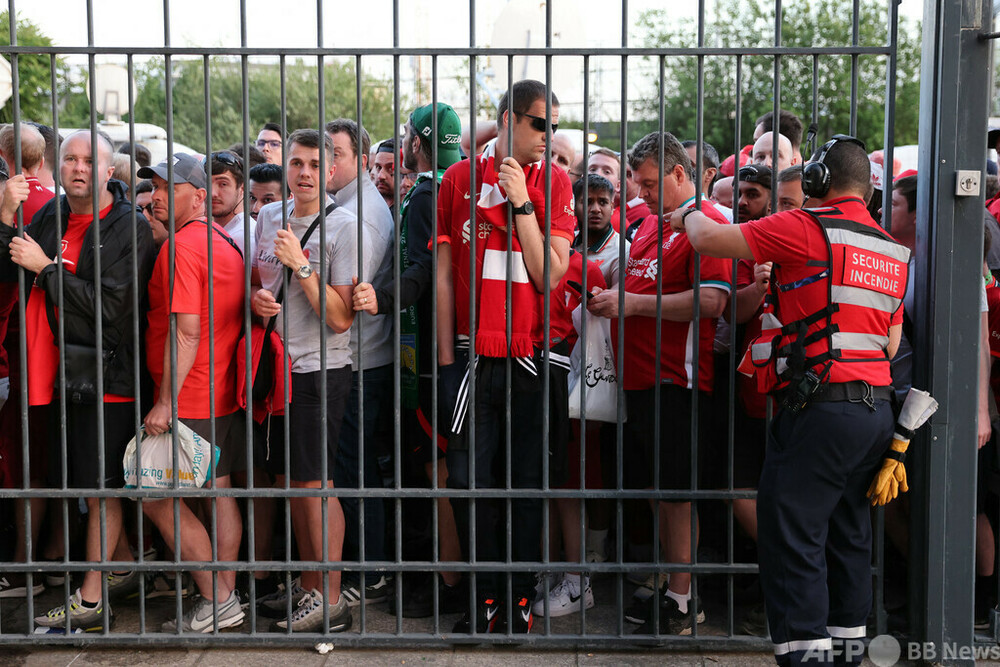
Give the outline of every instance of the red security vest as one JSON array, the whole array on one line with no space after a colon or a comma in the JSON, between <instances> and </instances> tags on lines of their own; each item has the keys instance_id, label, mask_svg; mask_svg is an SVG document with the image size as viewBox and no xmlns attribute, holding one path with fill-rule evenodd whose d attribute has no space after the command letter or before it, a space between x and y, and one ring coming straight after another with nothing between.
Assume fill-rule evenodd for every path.
<instances>
[{"instance_id":1,"label":"red security vest","mask_svg":"<svg viewBox=\"0 0 1000 667\"><path fill-rule=\"evenodd\" d=\"M888 332L892 315L900 308L907 283L907 271L910 252L875 224L865 224L846 217L837 206L806 210L822 231L828 250L828 259L809 262L816 273L789 283L781 282L781 268L776 263L771 287L761 319L762 333L750 346L739 369L747 375L755 374L760 391L774 391L809 369L833 383L863 380L875 386L891 385L887 352ZM810 315L782 324L782 311L790 308Z\"/></svg>"}]
</instances>

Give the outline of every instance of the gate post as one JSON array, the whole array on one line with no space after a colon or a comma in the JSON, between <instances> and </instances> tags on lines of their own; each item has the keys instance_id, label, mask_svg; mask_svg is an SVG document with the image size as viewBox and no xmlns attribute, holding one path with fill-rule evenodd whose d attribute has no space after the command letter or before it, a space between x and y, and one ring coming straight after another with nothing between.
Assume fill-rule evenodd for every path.
<instances>
[{"instance_id":1,"label":"gate post","mask_svg":"<svg viewBox=\"0 0 1000 667\"><path fill-rule=\"evenodd\" d=\"M934 644L939 662L946 646L971 647L973 643L977 382L980 321L979 304L983 242L983 195L956 197L957 169L984 171L989 80L989 44L978 37L989 26L992 0L964 0L944 2L925 0L924 7L920 105L915 300L913 318L916 350L925 351L914 358L914 387L927 388L942 406L921 435L914 452L910 555L910 606L912 639ZM956 656L949 664L973 664Z\"/></svg>"}]
</instances>

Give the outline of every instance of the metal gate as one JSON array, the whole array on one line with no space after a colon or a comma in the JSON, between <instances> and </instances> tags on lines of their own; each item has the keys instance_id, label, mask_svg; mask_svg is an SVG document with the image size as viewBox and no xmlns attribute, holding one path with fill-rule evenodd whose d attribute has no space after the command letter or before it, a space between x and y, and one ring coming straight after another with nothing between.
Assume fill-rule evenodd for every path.
<instances>
[{"instance_id":1,"label":"metal gate","mask_svg":"<svg viewBox=\"0 0 1000 667\"><path fill-rule=\"evenodd\" d=\"M358 421L375 409L377 423L362 428L350 484L316 487L258 484L252 473L241 488L117 489L103 484L82 491L72 486L67 454L75 422L60 384L47 413L28 407L31 352L26 335L32 286L26 271L17 271L16 409L10 422L22 434L14 441L20 465L7 473L20 480L0 490L26 557L16 559L11 548L0 565L0 573L24 577L29 591L49 576L70 573L63 583L36 596L0 599L0 643L139 642L268 644L314 642L327 636L344 645L434 645L442 643L524 642L541 647L711 646L714 650L767 649L766 634L746 634L740 616L753 603L753 542L739 532L733 501L754 498L754 490L734 486L738 360L733 354L717 365L721 382L713 400L727 416L711 466L722 477L719 484L702 484L698 444L692 444L694 491L661 490L656 473L653 489L631 489L624 479L624 394L618 383L618 422L604 428L605 476L600 488L586 488L588 447L585 428L575 459L577 487L549 484L550 456L539 460L541 488L518 488L510 470L519 464L512 422L518 420L511 356L506 357L503 427L496 433L500 446L502 478L489 488L451 489L443 483L435 455L412 470L402 376L410 360L401 356L402 314L382 315L392 321L392 362L382 364L385 376L373 375L363 344L351 397ZM23 46L11 20L9 45L2 52L10 60L14 95L9 120L19 129L26 96L20 72L26 62L48 64L46 119L58 135L67 103L62 57L86 58L86 86L92 101L98 99L98 59L120 61L127 74L130 181L136 182L137 100L153 94L150 63L162 66L162 113L166 156L175 153L175 144L198 142L206 156L222 151L218 123L238 124L243 156L250 155L257 129L251 122L256 73L277 75L277 116L270 118L285 137L298 127L289 118L303 117L296 105L313 104L307 115L320 132L333 120L330 108L366 127L380 126L383 134L372 138L393 139L393 236L388 257L396 303L400 300L401 145L410 111L427 103L448 102L457 110L475 148L477 130L494 125L496 100L529 71L547 83L548 100L560 97L563 129L569 120L582 132L584 153L595 130L616 153L620 175L628 169L627 151L647 130L671 131L695 142L695 173L702 174L711 159L702 147L710 129L730 139L716 148L738 158L755 114L795 108L811 128L802 149L807 156L828 133L870 133L884 147L884 165L893 165L897 110L897 1L820 3L850 16L845 34L789 46L782 32L805 3L755 3L762 37L754 43L734 43L724 30L725 22L702 1L691 6L688 39L650 31L640 44L634 27L639 13L626 2L613 14L620 29L618 45L570 44L555 18L560 2L542 4L513 23L538 19L543 42L532 41L531 28L518 46L485 45L477 15L485 11L481 3L468 2L468 46L410 47L399 0L391 2L391 47L357 48L338 45L344 25L330 34L330 3L315 3L316 45L258 48L248 43L248 22L260 21L240 2L240 45L231 49L174 46L171 34L172 6L163 2L163 46L104 47L95 40L93 3L86 3L87 45ZM945 644L971 645L975 460L963 443L975 439L974 264L964 258L983 256L979 210L983 196L954 197L954 169L983 171L989 43L979 37L990 30L990 2L925 3L919 112L918 272L929 278L915 306L915 378L943 403L927 437L917 439L910 506L910 639ZM499 573L508 596L517 573L539 574L539 594L544 599L559 582L547 575L575 570L589 573L598 605L567 618L537 617L531 634L517 635L509 627L514 623L513 610L502 610L508 630L498 634L456 634L450 630L458 616L439 613L442 572L468 580ZM257 571L275 574L291 590L295 571L319 569L325 587L332 571L354 576L361 603L353 608L353 628L338 634L269 629L269 621L259 615ZM647 579L656 587L661 573L692 572L693 605L705 601L709 621L695 624L689 638L656 633L635 635L623 616ZM215 599L233 570L244 598L246 620L233 631L210 627L208 633L160 631L160 623L179 617L193 604L180 596L185 575L170 577L166 589L150 583L164 572L210 572ZM116 618L106 617L90 635L40 631L33 618L60 604L69 605L80 576L94 567L102 572L101 595L107 601L115 575L130 571L140 575L134 594L113 600ZM177 552L182 549L182 499L205 499L211 558L206 561L149 551L153 531L143 522L143 503L170 497ZM331 557L328 514L334 505L321 502L323 549L316 560L295 557L293 498L353 499L351 531L357 554ZM475 544L477 508L497 505L504 554L499 560L479 560L468 545L464 557L445 557L438 538L442 523L440 499L468 499L471 513L464 530ZM658 549L661 523L644 509L658 500L691 500L691 517L700 519L702 544L713 549L691 548L690 563L669 562ZM579 543L573 551L586 554L586 516L602 501L608 543L599 558L571 560L549 546L558 501L572 501ZM514 561L518 500L539 499L542 509L541 560ZM219 499L238 499L244 530L238 558L220 557ZM182 71L201 83L202 136L178 125ZM543 453L555 448L550 424L551 368L556 358L547 336L539 356ZM98 499L100 562L88 563L74 540L79 539L84 498ZM93 291L94 313L108 307L130 307L135 314L127 334L135 349L142 349L146 322L136 273L132 277L133 304L108 304L107 288ZM115 556L116 544L107 541L108 503L124 503L135 561ZM880 512L873 575L877 582L871 630L875 635L888 632L882 591L885 565ZM64 548L57 554L41 554L32 527L44 502ZM433 613L417 620L402 614L407 588L414 581L430 587ZM130 415L137 435L151 400L141 358L130 366L137 391ZM59 463L40 473L32 461L44 448L32 441L35 418L46 424ZM438 416L438 368L429 369L431 450L446 426ZM176 276L175 194L169 195L166 262L171 286ZM266 506L274 519L272 556L262 558L256 518ZM373 506L380 506L386 547L373 558L369 545ZM830 61L846 69L848 90L823 91ZM176 313L170 315L167 353L175 388L178 351ZM131 265L138 266L140 210L131 211ZM725 118L705 118L706 96L731 102ZM876 128L864 128L858 108L884 106ZM771 96L767 109L746 107L746 96L758 101L762 75ZM250 339L236 351L245 359L244 383L253 385ZM362 214L357 212L357 265L366 265ZM22 136L16 129L10 175L21 172ZM207 391L212 438L222 415L215 414L215 383ZM89 119L92 153L101 151L93 107ZM119 463L97 448L101 477ZM321 367L328 359L327 328L318 328ZM99 400L104 400L106 365L95 364ZM319 384L320 423L327 419L327 383ZM329 469L328 432L320 434L321 467ZM235 238L244 255L251 249L251 225ZM254 315L248 295L239 320L248 332ZM249 170L243 171L243 210L251 210ZM364 342L373 320L355 318L356 336ZM94 410L98 440L110 427L103 411ZM366 605L384 582L392 602ZM58 328L57 345L66 353L74 333ZM243 430L255 431L253 407L239 417ZM218 247L207 227L210 276ZM183 182L178 165L170 164L164 181ZM308 75L316 88L305 99L299 75ZM866 63L878 62L879 80L866 80ZM256 457L253 436L244 439L244 459ZM437 321L432 325L431 358L438 357ZM550 326L549 306L555 295L545 289L545 328ZM625 187L623 178L619 222L626 227ZM622 350L628 344L622 324L613 334ZM355 136L359 179L368 179ZM243 271L244 293L252 292L250 264ZM55 306L64 311L64 286L60 277ZM553 212L546 209L546 242L551 242ZM99 316L92 323L98 341L107 323ZM377 573L378 584L366 591L364 573ZM324 276L333 269L322 253L317 270ZM846 101L846 115L835 116L833 100ZM679 73L687 71L693 88L678 87ZM288 319L277 318L283 339L291 333ZM698 419L691 419L691 443L699 442ZM550 195L554 177L546 171L541 186ZM389 392L379 399L368 400L375 384ZM321 224L316 235L324 248L330 232ZM217 89L237 71L238 87ZM288 203L287 160L280 190ZM559 91L559 81L572 81L579 91ZM653 432L671 428L657 413ZM698 521L691 521L691 544L698 544ZM318 291L319 310L335 295ZM286 421L282 439L287 447L294 434ZM862 29L872 24L881 26L873 40ZM651 545L630 547L636 532ZM216 300L215 281L208 283L208 302ZM172 422L178 419L177 390L173 394ZM886 206L882 222L891 230L891 209ZM469 395L476 395L477 374L471 373ZM217 331L214 310L209 310L209 331ZM17 214L19 236L30 221ZM361 187L355 213L370 193ZM57 225L71 212L56 207ZM432 115L432 136L438 136L438 113ZM624 267L627 247L619 245L618 260ZM730 349L738 348L736 328L731 329ZM328 71L346 73L347 79L328 79ZM655 357L660 358L660 329L656 329ZM466 610L476 599L468 591L463 595ZM624 371L622 356L614 369L619 378ZM545 259L544 280L548 281L551 259ZM101 230L94 231L95 247L101 247ZM8 2L9 17L17 14L14 0ZM60 382L66 379L63 364L56 370ZM172 438L175 457L180 449L179 437ZM695 108L686 117L674 107ZM319 172L328 160L319 150ZM656 13L641 15L654 26ZM469 407L473 433L476 405ZM778 134L770 151L779 154ZM97 196L91 214L100 215Z\"/></svg>"}]
</instances>

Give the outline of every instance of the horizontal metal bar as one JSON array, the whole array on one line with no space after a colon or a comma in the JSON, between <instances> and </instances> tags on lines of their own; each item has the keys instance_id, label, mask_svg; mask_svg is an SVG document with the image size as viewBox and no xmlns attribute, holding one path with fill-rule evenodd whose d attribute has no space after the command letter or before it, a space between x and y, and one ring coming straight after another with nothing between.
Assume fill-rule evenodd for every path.
<instances>
[{"instance_id":1,"label":"horizontal metal bar","mask_svg":"<svg viewBox=\"0 0 1000 667\"><path fill-rule=\"evenodd\" d=\"M442 643L461 645L488 644L504 645L514 641L520 646L608 649L611 640L633 644L635 648L649 647L652 635L598 633L581 635L569 634L538 634L516 635L494 634L458 635L447 633L343 633L327 634L298 632L294 634L267 632L240 633L224 631L217 634L113 633L108 634L47 635L0 634L0 645L33 643L61 645L157 645L198 644L225 645L229 647L250 647L311 644L320 641L334 641L338 648L371 648L397 646L416 649L441 648ZM763 651L773 648L771 644L760 637L698 634L698 637L659 636L656 646L660 648L683 648L710 647L714 652Z\"/></svg>"},{"instance_id":2,"label":"horizontal metal bar","mask_svg":"<svg viewBox=\"0 0 1000 667\"><path fill-rule=\"evenodd\" d=\"M86 498L120 498L149 501L173 498L299 498L305 497L406 499L411 498L528 498L631 499L643 500L658 499L723 500L756 498L756 490L714 490L592 489L554 489L492 488L460 489L444 488L436 489L414 488L390 489L373 487L360 489L356 488L300 488L280 489L256 487L252 489L243 488L155 489L126 489L122 488L88 489L0 489L0 499L9 498L23 499L36 498L79 498L84 490Z\"/></svg>"},{"instance_id":3,"label":"horizontal metal bar","mask_svg":"<svg viewBox=\"0 0 1000 667\"><path fill-rule=\"evenodd\" d=\"M150 56L159 55L184 56L325 56L342 57L375 56L493 56L497 57L518 56L657 56L734 56L813 55L889 55L891 48L887 46L855 46L846 45L838 47L783 47L775 46L744 48L738 47L662 47L546 48L504 48L482 47L447 48L287 48L283 49L239 47L94 47L38 46L5 46L0 50L0 54L29 55L33 54Z\"/></svg>"},{"instance_id":4,"label":"horizontal metal bar","mask_svg":"<svg viewBox=\"0 0 1000 667\"><path fill-rule=\"evenodd\" d=\"M384 561L366 560L362 563L355 561L182 561L148 560L141 562L106 560L101 563L48 561L46 567L39 567L38 560L30 564L12 562L0 564L4 571L42 574L52 572L121 571L132 570L139 572L188 571L278 571L332 569L350 572L426 572L430 571L479 572L552 572L563 571L569 566L581 566L591 574L616 574L688 571L700 574L742 574L758 572L757 563L665 563L605 562L601 563L553 561L545 562L513 561L476 561L471 563L463 561Z\"/></svg>"}]
</instances>

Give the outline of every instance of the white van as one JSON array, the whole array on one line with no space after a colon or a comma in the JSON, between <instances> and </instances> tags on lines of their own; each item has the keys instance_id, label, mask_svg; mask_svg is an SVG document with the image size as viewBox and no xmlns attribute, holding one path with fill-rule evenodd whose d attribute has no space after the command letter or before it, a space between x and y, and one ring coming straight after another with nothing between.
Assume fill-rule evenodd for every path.
<instances>
[{"instance_id":1,"label":"white van","mask_svg":"<svg viewBox=\"0 0 1000 667\"><path fill-rule=\"evenodd\" d=\"M134 123L135 142L142 144L148 148L151 154L151 164L156 166L166 158L168 149L167 138L167 132L161 127L146 123ZM115 150L130 142L130 124L122 122L107 122L103 121L97 124L98 130L105 132L112 140ZM202 157L201 153L185 145L175 141L173 147L173 153L186 153L197 156ZM84 128L65 128L59 127L59 133L64 138L77 131Z\"/></svg>"}]
</instances>

